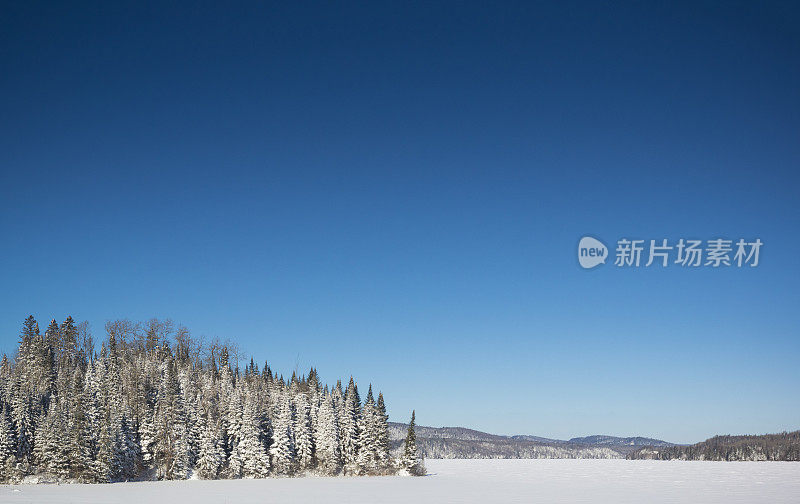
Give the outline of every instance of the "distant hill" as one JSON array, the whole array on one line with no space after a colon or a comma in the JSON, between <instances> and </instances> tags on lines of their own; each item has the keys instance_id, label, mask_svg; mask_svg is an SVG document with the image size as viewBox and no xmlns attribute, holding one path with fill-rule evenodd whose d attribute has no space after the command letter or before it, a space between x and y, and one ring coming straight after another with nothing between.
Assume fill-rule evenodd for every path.
<instances>
[{"instance_id":1,"label":"distant hill","mask_svg":"<svg viewBox=\"0 0 800 504\"><path fill-rule=\"evenodd\" d=\"M416 426L417 444L426 458L597 458L623 458L639 446L647 445L660 446L669 446L673 444L663 441L640 437L622 438L610 436L591 436L584 438L574 438L568 441L527 435L503 436L460 427L436 427ZM394 449L399 450L407 430L407 424L389 422L390 438Z\"/></svg>"},{"instance_id":2,"label":"distant hill","mask_svg":"<svg viewBox=\"0 0 800 504\"><path fill-rule=\"evenodd\" d=\"M800 431L775 434L734 436L728 435L715 436L705 441L693 445L664 447L650 446L642 447L628 454L628 459L683 460L740 461L800 461Z\"/></svg>"},{"instance_id":3,"label":"distant hill","mask_svg":"<svg viewBox=\"0 0 800 504\"><path fill-rule=\"evenodd\" d=\"M630 446L634 447L645 446L660 447L675 446L675 444L656 439L644 437L620 437L601 435L594 435L590 436L573 438L568 441L574 443L607 446Z\"/></svg>"}]
</instances>

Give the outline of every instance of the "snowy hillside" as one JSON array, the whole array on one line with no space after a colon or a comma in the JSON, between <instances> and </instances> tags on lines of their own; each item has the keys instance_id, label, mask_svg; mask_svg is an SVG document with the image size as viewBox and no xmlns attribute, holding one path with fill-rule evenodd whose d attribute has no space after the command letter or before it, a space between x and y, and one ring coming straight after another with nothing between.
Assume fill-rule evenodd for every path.
<instances>
[{"instance_id":1,"label":"snowy hillside","mask_svg":"<svg viewBox=\"0 0 800 504\"><path fill-rule=\"evenodd\" d=\"M531 459L546 458L621 458L641 446L674 446L664 441L638 437L622 438L607 436L592 436L585 438L576 438L566 441L525 435L511 436L496 435L460 427L444 427L440 428L416 426L417 443L426 458L527 458ZM405 436L405 424L389 423L389 434L393 450L398 451Z\"/></svg>"},{"instance_id":2,"label":"snowy hillside","mask_svg":"<svg viewBox=\"0 0 800 504\"><path fill-rule=\"evenodd\" d=\"M601 435L593 435L591 436L571 438L569 441L572 443L621 447L626 446L634 447L649 446L660 447L675 446L675 444L656 439L643 437L620 437Z\"/></svg>"},{"instance_id":3,"label":"snowy hillside","mask_svg":"<svg viewBox=\"0 0 800 504\"><path fill-rule=\"evenodd\" d=\"M702 442L686 446L645 446L629 454L628 458L634 459L679 460L736 461L800 461L800 431L773 434L732 436L728 435L716 436Z\"/></svg>"}]
</instances>

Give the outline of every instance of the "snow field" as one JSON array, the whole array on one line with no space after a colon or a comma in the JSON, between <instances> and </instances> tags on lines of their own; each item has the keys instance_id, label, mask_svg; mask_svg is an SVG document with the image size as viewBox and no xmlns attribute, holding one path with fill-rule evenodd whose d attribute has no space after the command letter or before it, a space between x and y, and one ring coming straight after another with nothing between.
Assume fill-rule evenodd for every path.
<instances>
[{"instance_id":1,"label":"snow field","mask_svg":"<svg viewBox=\"0 0 800 504\"><path fill-rule=\"evenodd\" d=\"M388 503L625 503L800 503L800 462L702 462L603 460L427 460L428 477L330 477L274 478L256 480L174 481L105 484L95 485L0 485L0 500L3 504L30 503L101 503L106 504L209 503L331 503L363 504Z\"/></svg>"}]
</instances>

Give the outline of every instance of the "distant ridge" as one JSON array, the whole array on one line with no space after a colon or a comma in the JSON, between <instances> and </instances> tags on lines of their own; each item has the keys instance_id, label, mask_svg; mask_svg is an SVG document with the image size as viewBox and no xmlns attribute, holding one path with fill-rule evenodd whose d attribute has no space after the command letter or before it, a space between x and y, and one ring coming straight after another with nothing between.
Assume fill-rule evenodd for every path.
<instances>
[{"instance_id":1,"label":"distant ridge","mask_svg":"<svg viewBox=\"0 0 800 504\"><path fill-rule=\"evenodd\" d=\"M645 437L619 437L598 435L561 440L529 435L502 436L461 427L440 427L416 426L417 443L426 458L620 458L625 458L628 454L642 446L671 447L673 443ZM407 425L400 423L389 422L389 429L393 448L398 451L405 436Z\"/></svg>"},{"instance_id":2,"label":"distant ridge","mask_svg":"<svg viewBox=\"0 0 800 504\"><path fill-rule=\"evenodd\" d=\"M620 446L630 446L634 447L645 446L662 447L675 446L675 444L661 440L644 437L619 437L603 435L593 435L591 436L571 438L569 442L581 444Z\"/></svg>"},{"instance_id":3,"label":"distant ridge","mask_svg":"<svg viewBox=\"0 0 800 504\"><path fill-rule=\"evenodd\" d=\"M773 434L755 435L719 435L702 442L691 445L662 447L654 446L641 447L627 455L629 459L684 460L741 461L800 461L800 431Z\"/></svg>"}]
</instances>

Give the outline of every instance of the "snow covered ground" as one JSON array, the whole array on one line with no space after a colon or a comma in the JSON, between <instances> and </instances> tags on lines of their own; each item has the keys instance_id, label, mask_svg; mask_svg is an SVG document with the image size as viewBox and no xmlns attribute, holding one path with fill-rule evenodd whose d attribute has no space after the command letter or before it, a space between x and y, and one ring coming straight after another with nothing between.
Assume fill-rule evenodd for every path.
<instances>
[{"instance_id":1,"label":"snow covered ground","mask_svg":"<svg viewBox=\"0 0 800 504\"><path fill-rule=\"evenodd\" d=\"M427 460L428 477L301 478L287 479L121 483L106 485L0 485L0 503L146 503L288 503L311 502L338 503L526 503L641 503L800 503L800 463L784 462L706 462L595 460Z\"/></svg>"}]
</instances>

